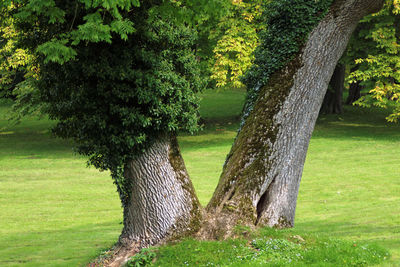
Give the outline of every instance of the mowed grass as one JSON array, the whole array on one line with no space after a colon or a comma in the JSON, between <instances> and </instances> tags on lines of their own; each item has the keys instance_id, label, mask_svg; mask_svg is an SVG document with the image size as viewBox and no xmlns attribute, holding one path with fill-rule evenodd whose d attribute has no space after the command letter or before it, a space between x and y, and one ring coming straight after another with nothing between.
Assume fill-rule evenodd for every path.
<instances>
[{"instance_id":1,"label":"mowed grass","mask_svg":"<svg viewBox=\"0 0 400 267\"><path fill-rule=\"evenodd\" d=\"M298 199L295 226L298 231L344 239L351 241L366 241L375 242L390 250L392 257L390 262L384 264L388 266L400 266L400 125L387 123L384 119L388 112L377 109L363 109L358 107L346 106L344 115L324 115L319 118L309 147ZM233 105L240 111L240 104L243 98L239 92L223 92L219 94L209 92L205 97L201 112L208 115L205 120L210 122L198 136L182 136L180 142L186 164L202 204L206 204L210 198L216 185L227 153L236 134L237 120L232 120L232 115L226 116L227 120L223 120L223 124L219 124L213 117L222 116L226 110L233 110L228 105ZM207 103L213 103L214 116L210 113ZM230 101L224 101L225 95L234 96Z\"/></svg>"},{"instance_id":2,"label":"mowed grass","mask_svg":"<svg viewBox=\"0 0 400 267\"><path fill-rule=\"evenodd\" d=\"M24 265L29 266L72 266L83 265L117 240L121 227L121 210L116 190L107 172L102 173L92 168L86 168L85 159L73 154L72 143L52 138L48 130L52 123L47 120L39 120L27 117L20 125L0 130L0 266ZM295 231L359 242L366 241L375 241L391 252L393 258L383 265L400 267L400 127L384 122L385 112L348 107L345 114L338 116L323 116L319 120L312 138L306 163L298 200ZM244 95L242 91L230 91L214 92L208 91L203 94L201 112L204 118L204 130L194 136L182 135L179 139L184 159L202 204L206 204L216 186L223 163L235 136ZM8 112L9 104L3 103L0 107L0 128L6 125L4 114Z\"/></svg>"},{"instance_id":3,"label":"mowed grass","mask_svg":"<svg viewBox=\"0 0 400 267\"><path fill-rule=\"evenodd\" d=\"M246 237L239 234L236 238L222 241L199 241L191 239L175 244L152 248L143 250L130 259L126 267L136 267L138 262L146 266L174 267L179 266L244 266L248 267L255 266L291 266L302 267L307 266L324 267L369 266L381 263L388 257L388 252L379 245L342 240L311 235L291 229L285 230L279 230L268 228L261 229L256 232L243 231L244 227L235 233L246 233Z\"/></svg>"},{"instance_id":4,"label":"mowed grass","mask_svg":"<svg viewBox=\"0 0 400 267\"><path fill-rule=\"evenodd\" d=\"M53 124L45 119L39 121L35 118L27 118L20 124L0 131L0 266L72 266L83 265L98 254L101 249L111 246L116 240L120 232L122 216L120 205L116 191L107 172L101 173L92 168L86 168L85 159L73 154L72 143L53 138L49 133L49 127ZM4 119L10 105L3 103L0 108L0 128L4 127L7 123Z\"/></svg>"}]
</instances>

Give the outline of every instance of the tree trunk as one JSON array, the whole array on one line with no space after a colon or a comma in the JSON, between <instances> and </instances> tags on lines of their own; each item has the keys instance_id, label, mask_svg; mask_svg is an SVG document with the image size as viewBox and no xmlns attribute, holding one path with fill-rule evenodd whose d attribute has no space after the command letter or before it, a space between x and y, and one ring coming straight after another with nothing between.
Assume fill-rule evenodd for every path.
<instances>
[{"instance_id":1,"label":"tree trunk","mask_svg":"<svg viewBox=\"0 0 400 267\"><path fill-rule=\"evenodd\" d=\"M124 227L120 239L120 244L134 245L140 248L194 233L200 228L201 210L200 205L189 177L179 150L177 141L175 137L161 137L152 144L143 154L132 160L129 163L125 168L124 175L131 185L131 194L129 202L124 208Z\"/></svg>"},{"instance_id":2,"label":"tree trunk","mask_svg":"<svg viewBox=\"0 0 400 267\"><path fill-rule=\"evenodd\" d=\"M329 88L326 93L323 102L320 113L329 114L341 114L343 111L343 92L344 88L345 70L345 65L339 63L336 67L329 83Z\"/></svg>"},{"instance_id":3,"label":"tree trunk","mask_svg":"<svg viewBox=\"0 0 400 267\"><path fill-rule=\"evenodd\" d=\"M254 107L237 136L225 163L219 183L207 209L209 215L208 223L198 235L205 238L226 236L231 234L233 228L236 224L259 225L266 225L274 227L293 227L296 203L303 167L310 138L330 79L337 63L345 49L349 39L359 20L367 14L379 10L384 0L335 0L325 18L310 32L304 47L292 61L279 71L272 75L267 84L261 87Z\"/></svg>"},{"instance_id":4,"label":"tree trunk","mask_svg":"<svg viewBox=\"0 0 400 267\"><path fill-rule=\"evenodd\" d=\"M347 98L345 103L348 105L351 105L361 97L361 91L362 89L361 82L357 81L358 82L352 83L349 86L349 94ZM353 72L357 70L357 66L353 68L352 67L351 72Z\"/></svg>"},{"instance_id":5,"label":"tree trunk","mask_svg":"<svg viewBox=\"0 0 400 267\"><path fill-rule=\"evenodd\" d=\"M351 83L349 87L349 94L347 98L345 103L348 105L350 105L354 103L356 101L361 97L361 93L362 87L360 83L361 82L354 82L356 83Z\"/></svg>"}]
</instances>

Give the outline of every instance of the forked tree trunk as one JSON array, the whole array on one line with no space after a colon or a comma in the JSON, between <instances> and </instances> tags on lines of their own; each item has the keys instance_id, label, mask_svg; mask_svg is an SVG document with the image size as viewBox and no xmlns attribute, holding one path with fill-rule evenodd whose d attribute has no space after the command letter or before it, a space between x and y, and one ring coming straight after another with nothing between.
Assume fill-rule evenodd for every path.
<instances>
[{"instance_id":1,"label":"forked tree trunk","mask_svg":"<svg viewBox=\"0 0 400 267\"><path fill-rule=\"evenodd\" d=\"M147 151L130 162L125 168L124 176L131 184L131 194L129 203L124 208L124 227L120 239L120 244L133 244L140 248L183 236L196 232L200 226L201 213L200 205L191 182L188 175L178 147L177 141L175 137L161 137L153 143Z\"/></svg>"},{"instance_id":2,"label":"forked tree trunk","mask_svg":"<svg viewBox=\"0 0 400 267\"><path fill-rule=\"evenodd\" d=\"M345 49L349 39L359 20L364 16L381 8L384 0L336 0L325 17L310 33L304 47L290 63L270 77L268 83L261 88L253 110L239 133L227 158L219 183L207 209L209 215L208 223L199 234L205 238L226 236L230 234L233 226L237 224L258 225L266 225L276 227L290 227L294 225L296 203L302 171L310 138L330 79L337 63Z\"/></svg>"}]
</instances>

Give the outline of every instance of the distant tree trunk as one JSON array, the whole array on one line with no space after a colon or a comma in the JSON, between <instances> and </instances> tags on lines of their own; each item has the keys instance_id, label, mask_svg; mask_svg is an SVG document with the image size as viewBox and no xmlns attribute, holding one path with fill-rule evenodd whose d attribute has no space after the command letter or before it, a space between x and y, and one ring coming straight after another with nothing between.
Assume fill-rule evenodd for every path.
<instances>
[{"instance_id":1,"label":"distant tree trunk","mask_svg":"<svg viewBox=\"0 0 400 267\"><path fill-rule=\"evenodd\" d=\"M362 89L361 82L357 81L358 82L351 83L349 86L349 94L346 100L345 104L347 105L351 105L361 97L361 91ZM353 72L357 70L357 67L355 67L351 69L351 72Z\"/></svg>"},{"instance_id":2,"label":"distant tree trunk","mask_svg":"<svg viewBox=\"0 0 400 267\"><path fill-rule=\"evenodd\" d=\"M344 88L345 70L345 65L339 63L336 67L329 83L330 88L326 92L320 112L326 114L341 114L343 111L343 92Z\"/></svg>"},{"instance_id":3,"label":"distant tree trunk","mask_svg":"<svg viewBox=\"0 0 400 267\"><path fill-rule=\"evenodd\" d=\"M177 141L175 137L161 137L148 149L144 153L133 160L126 166L124 175L129 181L131 185L131 192L130 200L124 208L124 227L120 239L120 244L134 244L140 248L144 247L175 238L188 235L197 231L200 225L201 214L200 205L189 177L179 150Z\"/></svg>"},{"instance_id":4,"label":"distant tree trunk","mask_svg":"<svg viewBox=\"0 0 400 267\"><path fill-rule=\"evenodd\" d=\"M347 98L345 103L346 105L350 105L354 103L356 101L361 97L361 91L363 87L361 86L360 82L354 82L356 83L351 83L349 86L349 94Z\"/></svg>"},{"instance_id":5,"label":"distant tree trunk","mask_svg":"<svg viewBox=\"0 0 400 267\"><path fill-rule=\"evenodd\" d=\"M279 71L272 75L267 84L261 87L254 107L237 136L225 163L219 183L207 208L209 216L206 224L198 234L204 238L223 237L231 234L234 224L265 225L276 227L293 227L296 203L303 167L310 138L325 94L336 65L345 49L349 39L359 20L364 16L381 8L384 0L335 0L325 18L310 33L304 47L292 61Z\"/></svg>"}]
</instances>

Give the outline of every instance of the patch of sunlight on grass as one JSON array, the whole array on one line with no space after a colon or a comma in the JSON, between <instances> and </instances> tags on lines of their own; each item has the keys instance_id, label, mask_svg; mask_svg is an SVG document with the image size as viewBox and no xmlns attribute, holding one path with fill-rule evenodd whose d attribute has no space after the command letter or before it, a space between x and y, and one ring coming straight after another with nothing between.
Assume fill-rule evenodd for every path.
<instances>
[{"instance_id":1,"label":"patch of sunlight on grass","mask_svg":"<svg viewBox=\"0 0 400 267\"><path fill-rule=\"evenodd\" d=\"M1 130L0 135L10 135L15 133L12 131L2 131Z\"/></svg>"}]
</instances>

